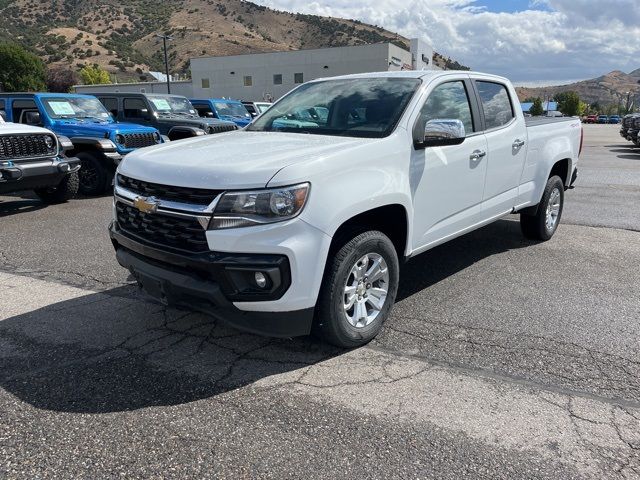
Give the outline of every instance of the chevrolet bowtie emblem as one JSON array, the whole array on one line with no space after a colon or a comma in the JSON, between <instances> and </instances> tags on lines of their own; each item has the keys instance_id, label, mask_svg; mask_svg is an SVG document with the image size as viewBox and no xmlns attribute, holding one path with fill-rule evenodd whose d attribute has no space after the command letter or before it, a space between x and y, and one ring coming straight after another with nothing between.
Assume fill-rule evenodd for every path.
<instances>
[{"instance_id":1,"label":"chevrolet bowtie emblem","mask_svg":"<svg viewBox=\"0 0 640 480\"><path fill-rule=\"evenodd\" d=\"M159 202L153 197L136 197L133 202L133 206L141 212L147 214L154 213L158 210Z\"/></svg>"}]
</instances>

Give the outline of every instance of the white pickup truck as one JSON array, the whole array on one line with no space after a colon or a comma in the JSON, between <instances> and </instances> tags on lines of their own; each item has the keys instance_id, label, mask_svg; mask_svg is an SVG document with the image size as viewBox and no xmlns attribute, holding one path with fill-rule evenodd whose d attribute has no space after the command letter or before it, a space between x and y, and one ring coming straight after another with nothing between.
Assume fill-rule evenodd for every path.
<instances>
[{"instance_id":1,"label":"white pickup truck","mask_svg":"<svg viewBox=\"0 0 640 480\"><path fill-rule=\"evenodd\" d=\"M351 347L369 342L380 330L397 296L400 262L511 213L519 212L524 236L548 241L557 229L562 213L565 192L575 180L582 139L581 122L574 118L525 120L512 85L504 78L479 73L416 71L375 73L321 79L303 84L280 100L243 130L147 148L128 155L118 168L115 187L114 220L109 230L119 263L128 269L147 292L169 304L208 312L244 330L275 336L305 335L313 331L336 346Z\"/></svg>"}]
</instances>

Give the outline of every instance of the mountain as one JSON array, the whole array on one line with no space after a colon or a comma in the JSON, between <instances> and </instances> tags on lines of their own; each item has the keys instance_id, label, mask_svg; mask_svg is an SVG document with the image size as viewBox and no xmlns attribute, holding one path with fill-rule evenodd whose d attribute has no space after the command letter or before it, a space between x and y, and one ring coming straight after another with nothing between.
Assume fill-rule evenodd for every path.
<instances>
[{"instance_id":1,"label":"mountain","mask_svg":"<svg viewBox=\"0 0 640 480\"><path fill-rule=\"evenodd\" d=\"M640 68L627 74L621 71L617 70L596 78L565 85L532 88L526 87L520 87L516 88L519 97L521 101L530 97L539 97L552 96L557 93L571 90L576 91L582 100L590 104L597 103L603 106L612 104L625 103L628 91L634 97L640 95Z\"/></svg>"},{"instance_id":2,"label":"mountain","mask_svg":"<svg viewBox=\"0 0 640 480\"><path fill-rule=\"evenodd\" d=\"M144 79L143 73L152 70L164 71L161 40L154 35L165 32L173 37L168 46L172 73L189 73L189 58L207 55L226 55L391 42L408 49L409 40L393 32L355 20L282 12L241 0L40 0L0 0L0 40L17 42L35 52L50 66L64 66L79 69L84 65L96 63L118 76L119 81ZM467 69L454 60L435 54L434 63L442 68L453 69Z\"/></svg>"}]
</instances>

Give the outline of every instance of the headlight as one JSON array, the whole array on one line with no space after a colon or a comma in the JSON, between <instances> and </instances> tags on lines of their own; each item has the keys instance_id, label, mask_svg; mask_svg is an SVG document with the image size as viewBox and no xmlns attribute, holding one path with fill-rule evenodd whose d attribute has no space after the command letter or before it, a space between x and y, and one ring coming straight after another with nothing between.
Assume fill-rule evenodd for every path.
<instances>
[{"instance_id":1,"label":"headlight","mask_svg":"<svg viewBox=\"0 0 640 480\"><path fill-rule=\"evenodd\" d=\"M309 182L292 186L252 191L229 192L224 194L217 204L209 229L236 228L271 223L287 220L295 217L301 212L306 202L310 186Z\"/></svg>"},{"instance_id":2,"label":"headlight","mask_svg":"<svg viewBox=\"0 0 640 480\"><path fill-rule=\"evenodd\" d=\"M44 139L45 145L48 151L52 151L54 148L54 147L56 144L55 140L50 136L45 136Z\"/></svg>"},{"instance_id":3,"label":"headlight","mask_svg":"<svg viewBox=\"0 0 640 480\"><path fill-rule=\"evenodd\" d=\"M124 145L125 143L125 139L123 135L119 134L118 133L115 137L115 140L117 144Z\"/></svg>"}]
</instances>

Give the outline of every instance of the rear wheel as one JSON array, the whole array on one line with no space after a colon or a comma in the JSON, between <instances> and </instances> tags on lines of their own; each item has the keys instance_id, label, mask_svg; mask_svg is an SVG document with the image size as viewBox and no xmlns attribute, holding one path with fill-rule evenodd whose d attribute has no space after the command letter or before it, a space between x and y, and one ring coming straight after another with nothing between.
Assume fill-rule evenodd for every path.
<instances>
[{"instance_id":1,"label":"rear wheel","mask_svg":"<svg viewBox=\"0 0 640 480\"><path fill-rule=\"evenodd\" d=\"M397 294L399 275L399 264L395 247L388 237L379 231L367 231L356 236L344 244L335 255L330 256L322 288L319 296L315 332L329 343L346 349L366 344L378 334L388 316Z\"/></svg>"},{"instance_id":2,"label":"rear wheel","mask_svg":"<svg viewBox=\"0 0 640 480\"><path fill-rule=\"evenodd\" d=\"M35 190L36 195L45 203L50 204L63 203L75 197L79 188L79 182L78 171L65 176L58 186L54 187Z\"/></svg>"},{"instance_id":3,"label":"rear wheel","mask_svg":"<svg viewBox=\"0 0 640 480\"><path fill-rule=\"evenodd\" d=\"M103 162L94 154L90 152L80 152L76 155L81 161L81 168L79 172L79 189L80 193L90 196L98 195L103 193L107 190L110 177L110 174L105 167Z\"/></svg>"},{"instance_id":4,"label":"rear wheel","mask_svg":"<svg viewBox=\"0 0 640 480\"><path fill-rule=\"evenodd\" d=\"M559 176L553 176L549 178L539 205L535 215L520 213L520 219L521 229L525 237L532 239L545 241L550 239L556 231L562 215L564 200L564 184Z\"/></svg>"}]
</instances>

